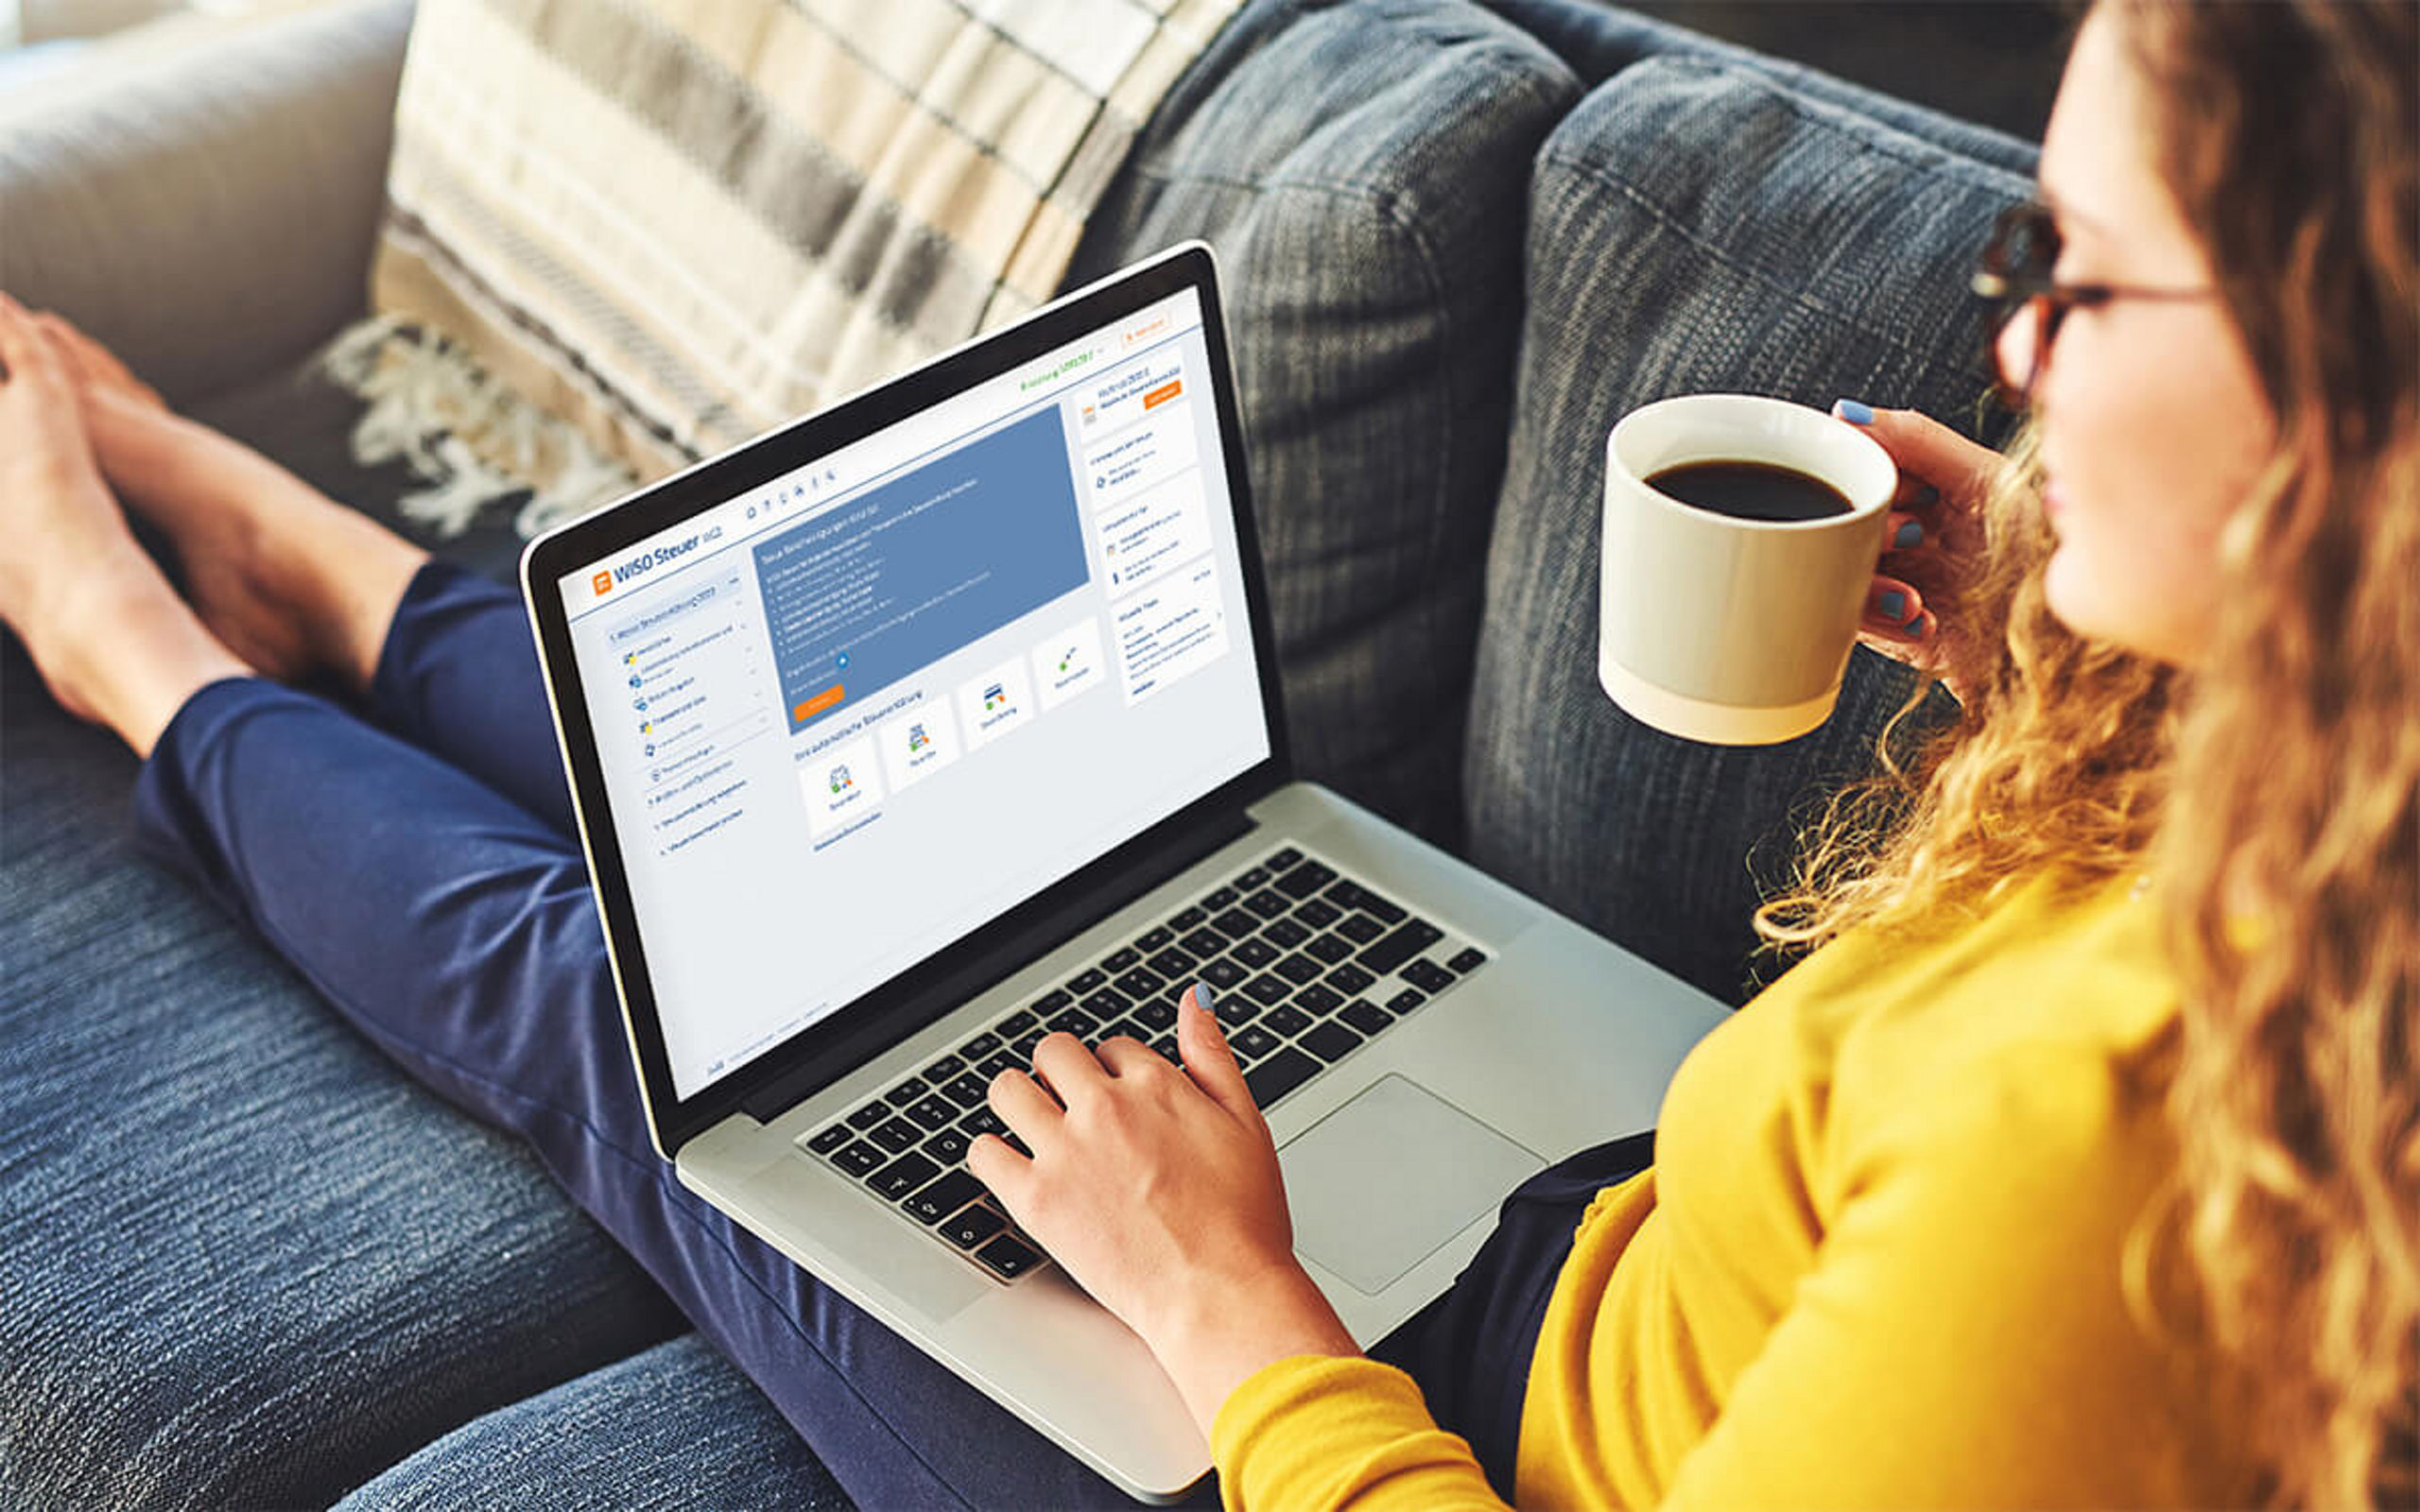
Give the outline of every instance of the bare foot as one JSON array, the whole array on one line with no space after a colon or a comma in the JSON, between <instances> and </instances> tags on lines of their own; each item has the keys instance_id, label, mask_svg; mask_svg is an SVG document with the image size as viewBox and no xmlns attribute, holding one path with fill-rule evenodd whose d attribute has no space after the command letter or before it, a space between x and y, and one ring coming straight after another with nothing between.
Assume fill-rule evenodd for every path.
<instances>
[{"instance_id":1,"label":"bare foot","mask_svg":"<svg viewBox=\"0 0 2420 1512\"><path fill-rule=\"evenodd\" d=\"M358 690L369 684L401 595L427 554L369 518L341 505L235 439L175 414L108 350L57 315L35 317L73 374L99 468L121 498L168 533L184 571L186 590L203 622L236 653L269 676L291 680L320 670L331 671Z\"/></svg>"},{"instance_id":2,"label":"bare foot","mask_svg":"<svg viewBox=\"0 0 2420 1512\"><path fill-rule=\"evenodd\" d=\"M94 462L73 383L57 351L19 306L0 295L0 526L12 549L0 556L0 618L18 632L55 697L74 714L112 727L139 754L147 754L169 719L191 695L209 682L252 671L203 627L133 541Z\"/></svg>"}]
</instances>

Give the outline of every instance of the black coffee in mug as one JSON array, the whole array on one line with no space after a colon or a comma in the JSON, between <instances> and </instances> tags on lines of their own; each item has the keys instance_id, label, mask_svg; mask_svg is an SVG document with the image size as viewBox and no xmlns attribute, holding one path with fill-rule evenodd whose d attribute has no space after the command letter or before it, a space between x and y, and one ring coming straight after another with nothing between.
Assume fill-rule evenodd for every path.
<instances>
[{"instance_id":1,"label":"black coffee in mug","mask_svg":"<svg viewBox=\"0 0 2420 1512\"><path fill-rule=\"evenodd\" d=\"M1756 521L1797 522L1848 515L1853 506L1844 494L1826 481L1788 467L1756 461L1722 459L1682 463L1652 473L1645 480L1651 487L1685 504L1716 514Z\"/></svg>"}]
</instances>

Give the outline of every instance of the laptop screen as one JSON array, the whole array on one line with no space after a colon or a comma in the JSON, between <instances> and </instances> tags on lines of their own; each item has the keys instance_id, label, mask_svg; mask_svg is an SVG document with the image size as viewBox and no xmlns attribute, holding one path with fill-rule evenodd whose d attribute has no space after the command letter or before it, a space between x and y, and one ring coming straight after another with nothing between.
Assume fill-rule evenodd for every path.
<instances>
[{"instance_id":1,"label":"laptop screen","mask_svg":"<svg viewBox=\"0 0 2420 1512\"><path fill-rule=\"evenodd\" d=\"M687 1099L1270 756L1200 298L1188 287L558 579L677 1097Z\"/></svg>"}]
</instances>

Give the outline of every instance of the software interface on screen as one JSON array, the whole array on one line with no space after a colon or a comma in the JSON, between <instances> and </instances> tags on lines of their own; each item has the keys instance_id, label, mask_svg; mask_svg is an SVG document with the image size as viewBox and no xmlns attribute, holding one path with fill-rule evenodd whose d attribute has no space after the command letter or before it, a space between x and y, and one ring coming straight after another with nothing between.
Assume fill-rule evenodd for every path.
<instances>
[{"instance_id":1,"label":"software interface on screen","mask_svg":"<svg viewBox=\"0 0 2420 1512\"><path fill-rule=\"evenodd\" d=\"M560 583L678 1095L684 1099L1270 755L1198 297L1187 290L569 576Z\"/></svg>"}]
</instances>

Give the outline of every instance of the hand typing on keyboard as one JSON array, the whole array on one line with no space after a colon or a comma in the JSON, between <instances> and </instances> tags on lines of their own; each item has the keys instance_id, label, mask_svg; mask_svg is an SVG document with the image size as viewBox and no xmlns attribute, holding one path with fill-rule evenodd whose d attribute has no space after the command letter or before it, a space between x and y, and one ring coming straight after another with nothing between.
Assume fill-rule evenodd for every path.
<instances>
[{"instance_id":1,"label":"hand typing on keyboard","mask_svg":"<svg viewBox=\"0 0 2420 1512\"><path fill-rule=\"evenodd\" d=\"M989 1086L989 1106L1032 1153L1024 1156L996 1134L984 1134L967 1150L967 1167L1071 1277L1141 1335L1175 1381L1205 1435L1226 1394L1264 1365L1299 1353L1357 1354L1349 1333L1296 1261L1277 1156L1268 1127L1197 983L1177 1016L1182 1069L1130 1038L1112 1038L1094 1051L1066 1032L1046 1035L1034 1049L1034 1073L1002 1070Z\"/></svg>"}]
</instances>

